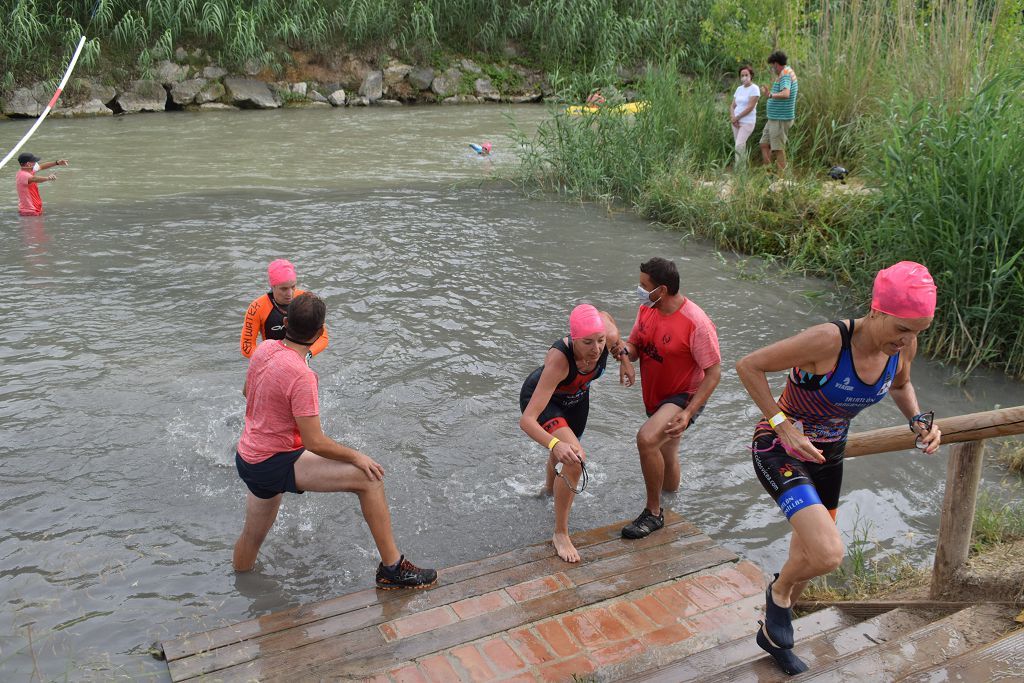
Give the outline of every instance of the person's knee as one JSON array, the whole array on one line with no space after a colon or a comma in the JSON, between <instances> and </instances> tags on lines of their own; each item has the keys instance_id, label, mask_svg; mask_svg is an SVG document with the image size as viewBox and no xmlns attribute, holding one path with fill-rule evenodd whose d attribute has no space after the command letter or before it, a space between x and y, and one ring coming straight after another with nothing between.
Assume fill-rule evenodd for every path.
<instances>
[{"instance_id":1,"label":"person's knee","mask_svg":"<svg viewBox=\"0 0 1024 683\"><path fill-rule=\"evenodd\" d=\"M578 479L582 473L582 468L580 464L576 462L571 462L562 465L561 474L573 480Z\"/></svg>"},{"instance_id":2,"label":"person's knee","mask_svg":"<svg viewBox=\"0 0 1024 683\"><path fill-rule=\"evenodd\" d=\"M384 484L382 480L370 479L364 476L354 479L356 480L341 490L357 494L361 498L367 497L384 496Z\"/></svg>"},{"instance_id":3,"label":"person's knee","mask_svg":"<svg viewBox=\"0 0 1024 683\"><path fill-rule=\"evenodd\" d=\"M637 432L636 441L637 447L641 452L659 449L663 441L662 435L658 434L656 430L649 427L649 425L646 425Z\"/></svg>"},{"instance_id":4,"label":"person's knee","mask_svg":"<svg viewBox=\"0 0 1024 683\"><path fill-rule=\"evenodd\" d=\"M825 575L837 569L842 563L845 556L845 549L842 540L837 536L824 540L809 551L811 565L817 575Z\"/></svg>"}]
</instances>

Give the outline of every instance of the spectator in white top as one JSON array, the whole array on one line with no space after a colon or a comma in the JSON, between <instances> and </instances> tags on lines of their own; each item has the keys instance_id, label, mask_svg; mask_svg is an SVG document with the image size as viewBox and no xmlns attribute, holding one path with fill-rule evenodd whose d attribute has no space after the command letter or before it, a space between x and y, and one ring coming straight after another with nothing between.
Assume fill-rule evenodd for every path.
<instances>
[{"instance_id":1,"label":"spectator in white top","mask_svg":"<svg viewBox=\"0 0 1024 683\"><path fill-rule=\"evenodd\" d=\"M743 166L747 163L746 142L753 131L756 123L756 108L760 93L760 89L753 82L753 70L751 66L745 65L739 69L739 76L741 84L736 90L730 106L730 118L735 144L737 167Z\"/></svg>"}]
</instances>

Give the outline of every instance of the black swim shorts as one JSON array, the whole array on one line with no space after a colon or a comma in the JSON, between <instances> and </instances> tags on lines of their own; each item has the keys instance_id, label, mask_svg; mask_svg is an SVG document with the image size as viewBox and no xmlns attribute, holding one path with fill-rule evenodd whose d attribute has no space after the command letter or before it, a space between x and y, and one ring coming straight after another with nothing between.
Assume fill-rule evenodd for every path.
<instances>
[{"instance_id":1,"label":"black swim shorts","mask_svg":"<svg viewBox=\"0 0 1024 683\"><path fill-rule=\"evenodd\" d=\"M235 465L240 477L252 493L259 498L268 499L285 492L303 494L297 487L294 468L294 464L305 449L300 447L298 450L277 453L262 462L254 464L247 463L236 451Z\"/></svg>"}]
</instances>

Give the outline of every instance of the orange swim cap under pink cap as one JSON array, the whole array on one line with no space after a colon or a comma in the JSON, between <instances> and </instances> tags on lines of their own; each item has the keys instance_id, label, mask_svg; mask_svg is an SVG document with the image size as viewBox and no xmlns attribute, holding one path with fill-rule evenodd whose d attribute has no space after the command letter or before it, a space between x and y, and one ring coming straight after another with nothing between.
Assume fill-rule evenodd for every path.
<instances>
[{"instance_id":1,"label":"orange swim cap under pink cap","mask_svg":"<svg viewBox=\"0 0 1024 683\"><path fill-rule=\"evenodd\" d=\"M936 305L937 288L927 268L921 264L909 261L902 261L890 267L879 271L874 281L871 309L901 318L917 318L934 316Z\"/></svg>"},{"instance_id":2,"label":"orange swim cap under pink cap","mask_svg":"<svg viewBox=\"0 0 1024 683\"><path fill-rule=\"evenodd\" d=\"M284 259L277 259L270 263L267 269L267 273L270 286L274 287L283 283L296 280L296 270L292 263Z\"/></svg>"},{"instance_id":3,"label":"orange swim cap under pink cap","mask_svg":"<svg viewBox=\"0 0 1024 683\"><path fill-rule=\"evenodd\" d=\"M597 333L601 333L605 332L605 325L603 319L598 311L593 305L587 304L580 304L573 309L570 315L570 336L573 338L582 338Z\"/></svg>"}]
</instances>

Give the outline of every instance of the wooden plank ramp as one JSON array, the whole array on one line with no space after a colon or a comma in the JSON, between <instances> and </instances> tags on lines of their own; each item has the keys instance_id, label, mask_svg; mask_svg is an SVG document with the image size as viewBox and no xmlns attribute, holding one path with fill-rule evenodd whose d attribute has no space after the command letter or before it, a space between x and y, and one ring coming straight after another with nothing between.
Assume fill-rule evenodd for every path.
<instances>
[{"instance_id":1,"label":"wooden plank ramp","mask_svg":"<svg viewBox=\"0 0 1024 683\"><path fill-rule=\"evenodd\" d=\"M629 520L573 535L583 561L575 564L563 563L546 542L441 570L436 588L418 591L364 590L162 643L172 681L372 680L377 681L572 681L574 676L621 675L663 665L686 653L700 651L721 640L734 638L736 629L754 631L766 582L761 569L735 556L678 515L666 511L666 527L641 540L622 540L619 529Z\"/></svg>"}]
</instances>

